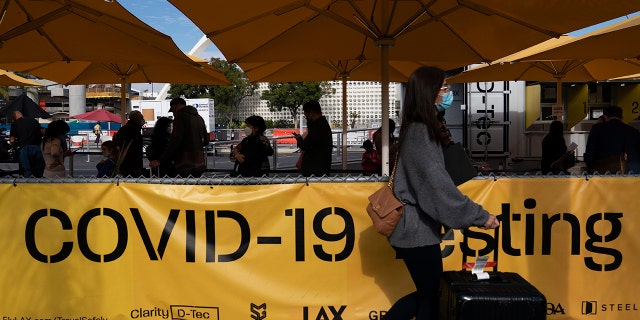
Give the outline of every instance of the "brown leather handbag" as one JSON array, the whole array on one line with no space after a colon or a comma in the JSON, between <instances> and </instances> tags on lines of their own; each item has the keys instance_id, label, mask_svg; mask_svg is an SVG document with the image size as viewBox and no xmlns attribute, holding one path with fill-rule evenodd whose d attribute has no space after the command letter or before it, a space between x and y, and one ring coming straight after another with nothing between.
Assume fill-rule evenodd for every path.
<instances>
[{"instance_id":1,"label":"brown leather handbag","mask_svg":"<svg viewBox=\"0 0 640 320\"><path fill-rule=\"evenodd\" d=\"M397 158L392 172L388 184L382 187L368 197L369 201L366 210L370 217L377 232L385 236L389 237L393 232L403 213L403 208L404 204L397 198L393 192L393 179L395 174L397 163Z\"/></svg>"}]
</instances>

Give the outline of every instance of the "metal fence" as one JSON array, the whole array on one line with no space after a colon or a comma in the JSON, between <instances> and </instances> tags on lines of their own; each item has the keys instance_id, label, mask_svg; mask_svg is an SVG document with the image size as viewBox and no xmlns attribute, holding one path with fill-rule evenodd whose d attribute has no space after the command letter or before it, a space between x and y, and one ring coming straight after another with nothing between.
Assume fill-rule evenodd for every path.
<instances>
[{"instance_id":1,"label":"metal fence","mask_svg":"<svg viewBox=\"0 0 640 320\"><path fill-rule=\"evenodd\" d=\"M258 185L291 184L332 183L340 182L345 183L388 182L388 176L370 175L371 176L358 175L311 177L306 177L299 175L287 175L285 176L273 176L253 177L247 178L226 176L222 177L156 178L124 178L120 177L112 178L80 177L58 178L40 178L0 177L0 184L11 184L15 186L19 184L43 183L47 184L58 183L105 183L112 184L129 183L152 184L185 185L208 185L212 187L223 185ZM587 180L594 177L635 178L640 177L638 174L596 174L592 175L584 173L579 175L575 174L542 175L539 172L534 174L512 175L503 173L497 174L492 173L488 174L479 173L473 180L488 180L509 179L534 178L554 179L565 178L581 178Z\"/></svg>"},{"instance_id":2,"label":"metal fence","mask_svg":"<svg viewBox=\"0 0 640 320\"><path fill-rule=\"evenodd\" d=\"M238 129L225 129L224 132L225 139L221 140L211 141L207 150L208 154L215 156L229 153L233 147L242 141L242 132ZM281 170L279 158L281 148L286 148L296 150L297 148L295 143L291 143L291 140L296 138L292 135L288 135L274 136L273 130L266 135L271 141L274 152L272 159L272 170ZM347 131L347 148L360 148L365 140L370 139L372 133L377 129L369 128L363 129L352 129ZM333 131L334 151L334 157L341 158L343 153L342 142L342 131ZM216 164L214 161L212 169L216 169ZM335 161L333 163L340 163ZM346 170L347 172L353 170ZM215 157L212 159L215 161Z\"/></svg>"}]
</instances>

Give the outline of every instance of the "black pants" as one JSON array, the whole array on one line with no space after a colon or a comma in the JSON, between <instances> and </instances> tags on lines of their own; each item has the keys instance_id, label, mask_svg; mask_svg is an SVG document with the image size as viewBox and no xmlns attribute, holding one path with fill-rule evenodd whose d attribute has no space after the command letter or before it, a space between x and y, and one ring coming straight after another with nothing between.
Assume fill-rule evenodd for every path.
<instances>
[{"instance_id":1,"label":"black pants","mask_svg":"<svg viewBox=\"0 0 640 320\"><path fill-rule=\"evenodd\" d=\"M409 294L398 300L388 311L383 320L406 320L415 318L417 320L438 319L439 291L439 283L443 268L440 244L414 248L400 248L394 247L399 258L402 258L418 291Z\"/></svg>"}]
</instances>

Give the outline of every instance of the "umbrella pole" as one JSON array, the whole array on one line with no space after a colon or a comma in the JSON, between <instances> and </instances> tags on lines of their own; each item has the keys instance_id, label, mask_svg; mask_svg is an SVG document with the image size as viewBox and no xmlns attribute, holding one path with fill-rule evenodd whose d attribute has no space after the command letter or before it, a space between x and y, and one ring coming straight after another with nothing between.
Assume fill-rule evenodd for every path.
<instances>
[{"instance_id":1,"label":"umbrella pole","mask_svg":"<svg viewBox=\"0 0 640 320\"><path fill-rule=\"evenodd\" d=\"M382 137L381 141L382 147L381 153L382 157L382 167L381 174L389 176L390 175L389 168L389 116L389 48L395 44L395 38L378 38L375 43L381 50L381 90L382 116L381 133ZM388 5L387 1L382 1L381 6L381 16L383 20L381 25L386 26L387 24L387 19Z\"/></svg>"},{"instance_id":2,"label":"umbrella pole","mask_svg":"<svg viewBox=\"0 0 640 320\"><path fill-rule=\"evenodd\" d=\"M563 107L563 111L564 110L562 98L562 78L558 77L557 80L557 86L556 90L557 96L557 102L556 100L557 105ZM564 122L564 119L560 119L560 120Z\"/></svg>"},{"instance_id":3,"label":"umbrella pole","mask_svg":"<svg viewBox=\"0 0 640 320\"><path fill-rule=\"evenodd\" d=\"M388 177L390 173L389 170L389 125L389 73L388 69L389 63L389 48L393 45L393 41L377 41L377 45L381 48L381 93L382 113L381 118L382 120L381 129L382 141L381 139L382 148L381 152L382 158L382 175L387 175Z\"/></svg>"},{"instance_id":4,"label":"umbrella pole","mask_svg":"<svg viewBox=\"0 0 640 320\"><path fill-rule=\"evenodd\" d=\"M123 126L126 122L126 93L125 88L126 84L126 80L125 78L121 78L121 123Z\"/></svg>"},{"instance_id":5,"label":"umbrella pole","mask_svg":"<svg viewBox=\"0 0 640 320\"><path fill-rule=\"evenodd\" d=\"M347 75L342 75L342 117L342 138L341 136L342 144L342 169L345 170L347 169L347 125L348 127L347 118Z\"/></svg>"}]
</instances>

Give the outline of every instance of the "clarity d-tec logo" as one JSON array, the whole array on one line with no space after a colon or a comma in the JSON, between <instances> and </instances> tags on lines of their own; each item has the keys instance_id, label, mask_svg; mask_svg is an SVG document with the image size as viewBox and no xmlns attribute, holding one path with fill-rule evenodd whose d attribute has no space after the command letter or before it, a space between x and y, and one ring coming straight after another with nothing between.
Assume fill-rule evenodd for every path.
<instances>
[{"instance_id":1,"label":"clarity d-tec logo","mask_svg":"<svg viewBox=\"0 0 640 320\"><path fill-rule=\"evenodd\" d=\"M599 303L598 301L593 300L589 301L582 301L582 315L594 315L608 313L638 313L639 309L637 303L617 303L603 302ZM637 316L632 318L637 319Z\"/></svg>"}]
</instances>

